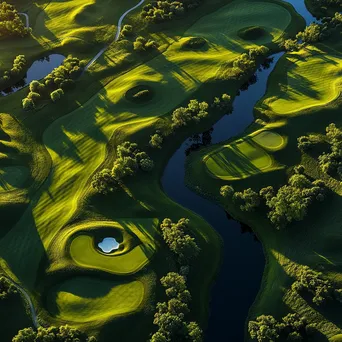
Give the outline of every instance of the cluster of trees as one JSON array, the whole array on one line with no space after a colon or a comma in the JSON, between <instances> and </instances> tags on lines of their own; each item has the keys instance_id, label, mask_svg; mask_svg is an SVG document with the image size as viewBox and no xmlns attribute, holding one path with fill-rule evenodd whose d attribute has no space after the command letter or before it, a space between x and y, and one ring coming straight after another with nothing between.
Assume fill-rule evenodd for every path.
<instances>
[{"instance_id":1,"label":"cluster of trees","mask_svg":"<svg viewBox=\"0 0 342 342\"><path fill-rule=\"evenodd\" d=\"M280 322L276 320L273 316L269 315L262 315L257 317L255 321L250 321L248 325L248 330L251 337L259 342L270 342L287 340L292 341L301 341L309 337L313 337L317 331L317 324L308 324L304 318L295 313L291 313L282 318Z\"/></svg>"},{"instance_id":2,"label":"cluster of trees","mask_svg":"<svg viewBox=\"0 0 342 342\"><path fill-rule=\"evenodd\" d=\"M338 175L342 180L342 130L337 127L333 122L326 129L326 135L327 141L330 146L330 153L324 153L318 157L320 167L322 171L331 175Z\"/></svg>"},{"instance_id":3,"label":"cluster of trees","mask_svg":"<svg viewBox=\"0 0 342 342\"><path fill-rule=\"evenodd\" d=\"M188 322L186 319L186 315L190 313L189 304L191 300L191 295L187 287L186 280L186 276L175 272L171 272L161 279L161 283L165 290L166 295L169 299L165 302L160 302L156 305L157 310L155 314L153 323L158 326L158 331L152 335L150 342L162 342L183 341L202 342L202 331L196 322Z\"/></svg>"},{"instance_id":4,"label":"cluster of trees","mask_svg":"<svg viewBox=\"0 0 342 342\"><path fill-rule=\"evenodd\" d=\"M18 293L14 285L13 285L4 277L0 277L0 300L3 300L8 298L9 297Z\"/></svg>"},{"instance_id":5,"label":"cluster of trees","mask_svg":"<svg viewBox=\"0 0 342 342\"><path fill-rule=\"evenodd\" d=\"M322 171L332 176L339 176L342 180L342 130L332 123L326 127L325 142L329 144L329 152L325 152L318 157L319 166ZM298 148L303 152L309 152L318 142L315 136L302 136L298 138Z\"/></svg>"},{"instance_id":6,"label":"cluster of trees","mask_svg":"<svg viewBox=\"0 0 342 342\"><path fill-rule=\"evenodd\" d=\"M247 53L244 53L238 56L233 62L234 74L236 74L238 78L240 78L253 72L254 72L257 65L258 64L267 57L268 52L269 54L269 49L264 46L260 46L255 48L250 49Z\"/></svg>"},{"instance_id":7,"label":"cluster of trees","mask_svg":"<svg viewBox=\"0 0 342 342\"><path fill-rule=\"evenodd\" d=\"M0 3L0 39L3 39L11 37L23 37L29 34L29 29L26 28L23 22L20 18L18 13L14 6L11 5L4 1Z\"/></svg>"},{"instance_id":8,"label":"cluster of trees","mask_svg":"<svg viewBox=\"0 0 342 342\"><path fill-rule=\"evenodd\" d=\"M31 328L27 328L20 330L16 336L12 340L12 342L69 342L73 341L82 342L97 342L96 338L92 336L89 337L84 333L78 330L65 325L66 326L54 327L56 326L47 327L49 328L39 327L36 331Z\"/></svg>"},{"instance_id":9,"label":"cluster of trees","mask_svg":"<svg viewBox=\"0 0 342 342\"><path fill-rule=\"evenodd\" d=\"M125 177L135 175L140 170L147 172L151 171L154 167L154 163L147 153L140 150L137 144L127 141L117 146L116 155L116 159L111 170L109 169L105 169L95 174L92 180L92 186L98 193L105 194L117 190Z\"/></svg>"},{"instance_id":10,"label":"cluster of trees","mask_svg":"<svg viewBox=\"0 0 342 342\"><path fill-rule=\"evenodd\" d=\"M174 131L178 128L183 126L187 126L188 124L193 122L197 123L209 115L209 107L213 109L218 110L227 114L231 113L233 109L231 96L225 93L218 97L214 97L213 102L209 105L206 101L200 102L196 99L190 101L187 107L180 107L174 110L171 117L172 123L170 129L167 133L163 135L159 131L154 134L150 136L150 140L149 143L151 147L156 148L161 148L165 137L171 134L169 133Z\"/></svg>"},{"instance_id":11,"label":"cluster of trees","mask_svg":"<svg viewBox=\"0 0 342 342\"><path fill-rule=\"evenodd\" d=\"M322 272L317 272L311 269L307 265L301 268L298 274L297 280L292 284L292 289L299 293L304 292L308 293L312 295L312 300L317 306L321 305L329 300L334 299L342 303L342 289L335 289L332 283L328 280L323 278Z\"/></svg>"},{"instance_id":12,"label":"cluster of trees","mask_svg":"<svg viewBox=\"0 0 342 342\"><path fill-rule=\"evenodd\" d=\"M312 181L304 175L304 168L302 165L295 167L295 173L289 179L287 184L281 187L277 191L271 186L263 188L257 194L252 188L247 189L242 192L235 192L232 186L227 185L220 188L220 193L222 197L229 198L244 211L250 212L261 206L268 211L268 217L273 224L279 229L284 227L293 221L302 221L307 214L308 209L314 201L322 201L325 199L326 191L325 183L321 180Z\"/></svg>"},{"instance_id":13,"label":"cluster of trees","mask_svg":"<svg viewBox=\"0 0 342 342\"><path fill-rule=\"evenodd\" d=\"M153 40L151 39L147 39L139 35L133 43L134 52L135 51L142 52L147 51L158 48L158 44Z\"/></svg>"},{"instance_id":14,"label":"cluster of trees","mask_svg":"<svg viewBox=\"0 0 342 342\"><path fill-rule=\"evenodd\" d=\"M279 45L287 51L298 51L306 45L314 43L325 40L332 36L336 33L340 33L342 30L342 14L337 12L333 17L324 17L322 20L322 24L312 23L304 29L304 31L300 32L296 35L295 39L289 39L284 41Z\"/></svg>"},{"instance_id":15,"label":"cluster of trees","mask_svg":"<svg viewBox=\"0 0 342 342\"><path fill-rule=\"evenodd\" d=\"M187 107L180 107L174 110L172 114L172 129L178 128L182 126L186 126L190 122L198 122L202 119L208 116L208 110L209 106L207 102L200 102L195 99L190 101Z\"/></svg>"},{"instance_id":16,"label":"cluster of trees","mask_svg":"<svg viewBox=\"0 0 342 342\"><path fill-rule=\"evenodd\" d=\"M172 0L164 0L160 1L153 1L143 7L141 14L141 16L145 21L155 23L159 23L171 20L175 18L183 16L186 12L196 7L200 4L201 0L180 0L176 1Z\"/></svg>"},{"instance_id":17,"label":"cluster of trees","mask_svg":"<svg viewBox=\"0 0 342 342\"><path fill-rule=\"evenodd\" d=\"M315 12L316 10L320 11L323 8L334 8L339 9L337 8L342 8L342 0L311 0L310 3L310 5L314 8Z\"/></svg>"},{"instance_id":18,"label":"cluster of trees","mask_svg":"<svg viewBox=\"0 0 342 342\"><path fill-rule=\"evenodd\" d=\"M229 113L231 113L233 109L231 96L225 93L220 96L222 97L215 97L212 104L211 105L212 108L217 109L228 114Z\"/></svg>"},{"instance_id":19,"label":"cluster of trees","mask_svg":"<svg viewBox=\"0 0 342 342\"><path fill-rule=\"evenodd\" d=\"M22 104L24 110L31 110L35 108L41 101L45 100L50 99L54 102L56 102L62 98L65 92L71 88L74 84L76 79L81 73L84 67L84 63L77 58L69 56L63 61L62 65L55 69L41 81L34 80L30 83L29 90L27 97L23 99Z\"/></svg>"},{"instance_id":20,"label":"cluster of trees","mask_svg":"<svg viewBox=\"0 0 342 342\"><path fill-rule=\"evenodd\" d=\"M23 72L27 64L27 63L26 59L24 55L17 55L14 60L12 68L10 70L6 70L2 76L0 76L0 86L7 86L9 81L10 82L12 78L17 77Z\"/></svg>"},{"instance_id":21,"label":"cluster of trees","mask_svg":"<svg viewBox=\"0 0 342 342\"><path fill-rule=\"evenodd\" d=\"M188 230L189 220L184 218L180 219L177 223L173 223L171 219L167 218L163 220L160 226L164 240L170 249L177 256L179 264L185 265L189 265L190 261L198 256L200 249L195 241L195 239L185 232Z\"/></svg>"}]
</instances>

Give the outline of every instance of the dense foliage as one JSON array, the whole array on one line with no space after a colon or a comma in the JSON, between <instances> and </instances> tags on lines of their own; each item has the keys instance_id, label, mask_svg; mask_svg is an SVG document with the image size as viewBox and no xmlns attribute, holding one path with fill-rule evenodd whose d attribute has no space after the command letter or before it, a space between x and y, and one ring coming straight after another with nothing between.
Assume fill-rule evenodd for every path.
<instances>
[{"instance_id":1,"label":"dense foliage","mask_svg":"<svg viewBox=\"0 0 342 342\"><path fill-rule=\"evenodd\" d=\"M11 296L18 293L17 292L17 291L14 285L13 285L4 277L0 277L0 300L6 299Z\"/></svg>"},{"instance_id":2,"label":"dense foliage","mask_svg":"<svg viewBox=\"0 0 342 342\"><path fill-rule=\"evenodd\" d=\"M74 84L75 80L81 73L84 66L83 62L77 58L69 56L63 61L62 65L55 69L41 81L34 80L30 83L28 96L22 100L23 109L28 110L34 109L42 100L46 100L50 99L54 102L58 101L63 97L65 92L71 88Z\"/></svg>"},{"instance_id":3,"label":"dense foliage","mask_svg":"<svg viewBox=\"0 0 342 342\"><path fill-rule=\"evenodd\" d=\"M209 105L205 102L200 102L197 100L190 100L190 101L187 107L180 107L175 110L172 114L172 129L177 128L182 126L186 126L190 122L198 122L203 118L207 117Z\"/></svg>"},{"instance_id":4,"label":"dense foliage","mask_svg":"<svg viewBox=\"0 0 342 342\"><path fill-rule=\"evenodd\" d=\"M19 76L19 75L23 73L27 64L27 63L26 59L24 55L19 55L17 56L16 56L13 62L13 65L11 69L4 72L4 73L0 78L0 87L7 86L8 86L12 79Z\"/></svg>"},{"instance_id":5,"label":"dense foliage","mask_svg":"<svg viewBox=\"0 0 342 342\"><path fill-rule=\"evenodd\" d=\"M329 174L333 176L337 174L342 180L342 130L337 127L333 122L326 129L326 139L329 144L330 148L330 153L324 153L318 158L320 167L322 171Z\"/></svg>"},{"instance_id":6,"label":"dense foliage","mask_svg":"<svg viewBox=\"0 0 342 342\"><path fill-rule=\"evenodd\" d=\"M5 38L14 37L23 37L29 34L29 29L26 28L17 11L13 6L3 1L4 2L0 2L0 40Z\"/></svg>"},{"instance_id":7,"label":"dense foliage","mask_svg":"<svg viewBox=\"0 0 342 342\"><path fill-rule=\"evenodd\" d=\"M325 40L333 36L337 33L337 39L342 31L342 14L337 12L333 17L324 17L321 24L312 23L304 29L304 31L300 32L296 35L295 39L290 39L283 41L280 45L288 51L297 51L307 45L310 44Z\"/></svg>"},{"instance_id":8,"label":"dense foliage","mask_svg":"<svg viewBox=\"0 0 342 342\"><path fill-rule=\"evenodd\" d=\"M191 300L191 295L187 288L185 276L174 272L170 272L165 277L161 278L161 283L165 290L166 295L168 298L168 302L160 302L156 304L157 311L155 314L153 323L158 326L158 331L153 334L150 341L153 342L168 341L166 342L178 341L180 342L185 341L202 342L202 331L196 322L188 322L186 319L186 315L190 313L189 304Z\"/></svg>"},{"instance_id":9,"label":"dense foliage","mask_svg":"<svg viewBox=\"0 0 342 342\"><path fill-rule=\"evenodd\" d=\"M13 338L12 342L96 342L96 338L92 336L90 338L84 333L78 330L65 325L58 328L53 326L47 328L39 327L36 331L31 328L27 328L19 331L17 335Z\"/></svg>"},{"instance_id":10,"label":"dense foliage","mask_svg":"<svg viewBox=\"0 0 342 342\"><path fill-rule=\"evenodd\" d=\"M133 176L140 170L147 172L151 171L154 166L153 160L144 152L139 149L137 144L127 141L117 146L116 155L117 156L112 169L105 169L95 174L92 180L92 187L98 192L102 194L106 194L114 191L118 189L123 179L129 176Z\"/></svg>"},{"instance_id":11,"label":"dense foliage","mask_svg":"<svg viewBox=\"0 0 342 342\"><path fill-rule=\"evenodd\" d=\"M165 241L169 247L171 251L175 253L178 257L178 261L182 264L187 264L194 258L199 254L200 249L196 243L194 238L185 232L188 230L189 220L184 218L180 219L177 223L173 223L170 219L167 218L163 220L160 226Z\"/></svg>"},{"instance_id":12,"label":"dense foliage","mask_svg":"<svg viewBox=\"0 0 342 342\"><path fill-rule=\"evenodd\" d=\"M323 278L323 274L321 272L317 272L311 269L307 265L301 268L298 274L297 279L292 285L292 289L300 293L306 292L312 295L312 301L317 305L321 305L328 300L336 299L337 301L342 302L342 289L335 289L332 283L328 280Z\"/></svg>"},{"instance_id":13,"label":"dense foliage","mask_svg":"<svg viewBox=\"0 0 342 342\"><path fill-rule=\"evenodd\" d=\"M269 52L268 48L264 46L260 46L258 47L252 48L246 53L244 53L238 56L233 62L234 75L235 73L239 79L240 78L244 76L254 72L258 63L265 59L265 58Z\"/></svg>"},{"instance_id":14,"label":"dense foliage","mask_svg":"<svg viewBox=\"0 0 342 342\"><path fill-rule=\"evenodd\" d=\"M201 0L180 0L176 1L170 0L165 0L161 1L153 1L145 5L141 13L141 16L145 21L155 23L159 23L171 20L178 17L182 17L186 12L196 7L200 4Z\"/></svg>"},{"instance_id":15,"label":"dense foliage","mask_svg":"<svg viewBox=\"0 0 342 342\"><path fill-rule=\"evenodd\" d=\"M268 212L268 217L273 224L279 229L284 227L293 221L302 221L306 215L311 204L315 201L324 201L326 194L326 188L325 183L321 180L311 181L308 177L304 175L304 167L300 165L294 168L295 172L289 179L287 184L281 187L277 191L271 186L263 188L257 194L252 188L247 189L242 192L235 192L233 188L228 185L221 187L220 192L221 196L231 200L239 206L240 210L250 212L254 210L262 205Z\"/></svg>"},{"instance_id":16,"label":"dense foliage","mask_svg":"<svg viewBox=\"0 0 342 342\"><path fill-rule=\"evenodd\" d=\"M315 324L307 324L304 318L295 313L291 313L287 315L279 322L271 315L262 315L257 317L255 321L250 321L248 325L248 331L251 337L259 342L270 342L287 340L290 341L301 341L309 337L313 337L317 330Z\"/></svg>"},{"instance_id":17,"label":"dense foliage","mask_svg":"<svg viewBox=\"0 0 342 342\"><path fill-rule=\"evenodd\" d=\"M138 36L134 42L133 45L134 50L140 52L148 51L152 49L154 49L158 47L157 43L153 40L151 39L147 39L141 36Z\"/></svg>"}]
</instances>

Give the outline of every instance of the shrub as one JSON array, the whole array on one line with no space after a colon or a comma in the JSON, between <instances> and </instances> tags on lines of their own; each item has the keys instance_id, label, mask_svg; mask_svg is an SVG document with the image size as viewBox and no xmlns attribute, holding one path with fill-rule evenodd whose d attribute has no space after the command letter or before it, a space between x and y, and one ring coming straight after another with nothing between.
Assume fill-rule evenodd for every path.
<instances>
[{"instance_id":1,"label":"shrub","mask_svg":"<svg viewBox=\"0 0 342 342\"><path fill-rule=\"evenodd\" d=\"M242 192L235 192L233 196L233 200L239 204L242 211L245 211L250 212L255 210L260 204L260 198L258 194L250 188L248 189L247 189Z\"/></svg>"},{"instance_id":2,"label":"shrub","mask_svg":"<svg viewBox=\"0 0 342 342\"><path fill-rule=\"evenodd\" d=\"M60 88L56 90L52 92L51 91L50 97L53 102L57 102L58 101L63 97L64 93L63 89Z\"/></svg>"},{"instance_id":3,"label":"shrub","mask_svg":"<svg viewBox=\"0 0 342 342\"><path fill-rule=\"evenodd\" d=\"M152 135L150 138L150 139L149 143L151 147L160 149L162 148L163 138L161 135L156 133L157 134Z\"/></svg>"},{"instance_id":4,"label":"shrub","mask_svg":"<svg viewBox=\"0 0 342 342\"><path fill-rule=\"evenodd\" d=\"M22 106L25 111L27 111L31 110L35 108L34 101L33 103L32 99L28 98L24 98L22 101Z\"/></svg>"},{"instance_id":5,"label":"shrub","mask_svg":"<svg viewBox=\"0 0 342 342\"><path fill-rule=\"evenodd\" d=\"M235 191L233 187L229 185L225 185L220 188L220 195L225 198L232 198L234 194Z\"/></svg>"}]
</instances>

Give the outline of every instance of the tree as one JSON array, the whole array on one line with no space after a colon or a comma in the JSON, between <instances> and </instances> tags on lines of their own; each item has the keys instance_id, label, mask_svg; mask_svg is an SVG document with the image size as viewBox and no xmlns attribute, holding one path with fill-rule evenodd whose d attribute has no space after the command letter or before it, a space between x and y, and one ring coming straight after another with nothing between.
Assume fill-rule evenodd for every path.
<instances>
[{"instance_id":1,"label":"tree","mask_svg":"<svg viewBox=\"0 0 342 342\"><path fill-rule=\"evenodd\" d=\"M220 195L225 198L232 198L235 192L234 188L233 187L229 185L225 185L220 188Z\"/></svg>"},{"instance_id":2,"label":"tree","mask_svg":"<svg viewBox=\"0 0 342 342\"><path fill-rule=\"evenodd\" d=\"M141 169L142 170L146 172L150 172L154 168L154 164L153 160L152 160L149 158L145 158L140 160L139 165Z\"/></svg>"},{"instance_id":3,"label":"tree","mask_svg":"<svg viewBox=\"0 0 342 342\"><path fill-rule=\"evenodd\" d=\"M24 98L22 101L22 106L25 111L27 111L31 110L35 108L34 101L33 103L32 99L28 98Z\"/></svg>"},{"instance_id":4,"label":"tree","mask_svg":"<svg viewBox=\"0 0 342 342\"><path fill-rule=\"evenodd\" d=\"M233 201L237 202L240 206L240 210L250 212L255 210L260 204L260 198L258 194L250 188L249 188L241 192L235 192L233 196Z\"/></svg>"},{"instance_id":5,"label":"tree","mask_svg":"<svg viewBox=\"0 0 342 342\"><path fill-rule=\"evenodd\" d=\"M98 193L105 194L115 191L118 187L118 182L114 176L111 170L107 169L103 169L103 170L95 174L93 177L91 185Z\"/></svg>"},{"instance_id":6,"label":"tree","mask_svg":"<svg viewBox=\"0 0 342 342\"><path fill-rule=\"evenodd\" d=\"M188 335L191 341L196 342L202 342L203 340L203 336L202 338L203 332L199 326L196 322L191 322L187 325Z\"/></svg>"},{"instance_id":7,"label":"tree","mask_svg":"<svg viewBox=\"0 0 342 342\"><path fill-rule=\"evenodd\" d=\"M63 97L64 93L63 89L60 88L56 90L52 92L51 92L50 96L52 101L55 102L59 101L62 97Z\"/></svg>"},{"instance_id":8,"label":"tree","mask_svg":"<svg viewBox=\"0 0 342 342\"><path fill-rule=\"evenodd\" d=\"M262 315L258 317L257 317L255 321L250 321L248 325L248 330L250 335L252 339L256 339L259 342L263 342L274 341L278 339L279 337L279 333L277 325L277 321L272 316L268 315Z\"/></svg>"},{"instance_id":9,"label":"tree","mask_svg":"<svg viewBox=\"0 0 342 342\"><path fill-rule=\"evenodd\" d=\"M160 227L162 231L164 240L167 244L172 252L174 252L178 257L178 259L181 264L188 263L199 254L200 249L196 243L194 238L184 232L188 229L189 220L182 218L177 223L173 223L170 219L164 219Z\"/></svg>"},{"instance_id":10,"label":"tree","mask_svg":"<svg viewBox=\"0 0 342 342\"><path fill-rule=\"evenodd\" d=\"M162 148L163 138L161 135L156 133L157 134L152 135L150 138L150 139L149 143L151 147L160 149Z\"/></svg>"}]
</instances>

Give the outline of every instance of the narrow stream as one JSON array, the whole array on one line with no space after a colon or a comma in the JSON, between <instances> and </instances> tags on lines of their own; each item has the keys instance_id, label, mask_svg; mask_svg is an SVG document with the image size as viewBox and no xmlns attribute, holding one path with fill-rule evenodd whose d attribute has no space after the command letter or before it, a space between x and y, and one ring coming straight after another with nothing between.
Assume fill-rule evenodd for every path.
<instances>
[{"instance_id":1,"label":"narrow stream","mask_svg":"<svg viewBox=\"0 0 342 342\"><path fill-rule=\"evenodd\" d=\"M163 188L166 194L181 205L195 212L209 222L217 232L221 235L224 245L221 269L212 290L209 321L205 336L205 341L217 341L221 340L238 341L244 341L244 325L249 310L259 290L265 263L262 247L252 234L241 234L246 230L236 221L228 218L226 213L220 206L201 197L186 187L184 182L186 153L194 142L193 138L188 138L175 153L169 161L164 172L162 179ZM214 125L211 132L211 143L218 143L240 134L254 121L253 109L257 101L265 94L268 78L283 53L279 53L272 56L273 60L269 68L256 72L257 82L251 85L234 100L234 113L225 116ZM286 0L302 15L308 24L316 20L309 12L304 5L304 0ZM208 140L208 131L206 135Z\"/></svg>"}]
</instances>

